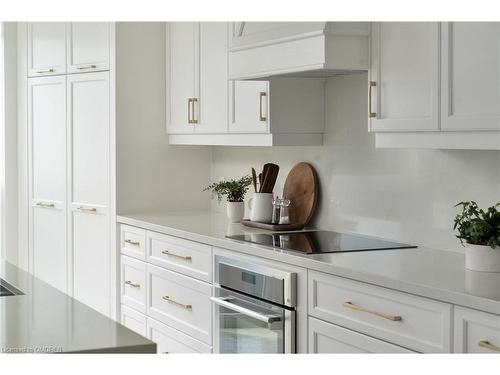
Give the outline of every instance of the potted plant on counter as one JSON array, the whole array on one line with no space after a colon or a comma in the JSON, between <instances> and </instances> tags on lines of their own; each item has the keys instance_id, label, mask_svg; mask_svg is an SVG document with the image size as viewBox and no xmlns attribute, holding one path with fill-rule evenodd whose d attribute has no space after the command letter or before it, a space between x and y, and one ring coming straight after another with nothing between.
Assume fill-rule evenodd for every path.
<instances>
[{"instance_id":1,"label":"potted plant on counter","mask_svg":"<svg viewBox=\"0 0 500 375\"><path fill-rule=\"evenodd\" d=\"M227 181L223 180L219 182L210 184L204 191L211 190L217 197L220 202L224 196L226 197L227 203L227 215L230 221L234 223L239 222L243 219L244 213L244 197L252 181L251 176L244 176L238 180L232 179Z\"/></svg>"},{"instance_id":2,"label":"potted plant on counter","mask_svg":"<svg viewBox=\"0 0 500 375\"><path fill-rule=\"evenodd\" d=\"M454 222L454 229L458 231L458 237L466 249L466 268L470 270L488 272L500 272L500 213L497 208L500 206L500 203L485 210L479 208L476 202L472 201L468 202L460 202L456 206L462 206L462 213L456 216Z\"/></svg>"}]
</instances>

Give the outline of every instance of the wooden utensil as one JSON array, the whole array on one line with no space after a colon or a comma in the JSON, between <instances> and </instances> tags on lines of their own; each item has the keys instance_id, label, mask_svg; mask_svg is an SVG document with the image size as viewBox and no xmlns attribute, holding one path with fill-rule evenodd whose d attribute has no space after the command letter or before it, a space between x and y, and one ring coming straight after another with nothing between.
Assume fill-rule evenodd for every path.
<instances>
[{"instance_id":1,"label":"wooden utensil","mask_svg":"<svg viewBox=\"0 0 500 375\"><path fill-rule=\"evenodd\" d=\"M252 180L255 192L257 192L257 181L256 172L254 168L252 166Z\"/></svg>"},{"instance_id":2,"label":"wooden utensil","mask_svg":"<svg viewBox=\"0 0 500 375\"><path fill-rule=\"evenodd\" d=\"M258 177L259 183L259 191L258 191L260 194L261 190L260 192L262 185L262 173L259 173Z\"/></svg>"},{"instance_id":3,"label":"wooden utensil","mask_svg":"<svg viewBox=\"0 0 500 375\"><path fill-rule=\"evenodd\" d=\"M265 172L263 176L263 181L261 189L262 194L263 193L272 193L274 188L275 184L279 171L279 166L275 164L269 163L265 165Z\"/></svg>"},{"instance_id":4,"label":"wooden utensil","mask_svg":"<svg viewBox=\"0 0 500 375\"><path fill-rule=\"evenodd\" d=\"M291 200L290 213L290 222L306 225L312 217L316 207L318 192L317 176L313 167L307 163L302 162L295 165L289 173L284 184L283 197Z\"/></svg>"}]
</instances>

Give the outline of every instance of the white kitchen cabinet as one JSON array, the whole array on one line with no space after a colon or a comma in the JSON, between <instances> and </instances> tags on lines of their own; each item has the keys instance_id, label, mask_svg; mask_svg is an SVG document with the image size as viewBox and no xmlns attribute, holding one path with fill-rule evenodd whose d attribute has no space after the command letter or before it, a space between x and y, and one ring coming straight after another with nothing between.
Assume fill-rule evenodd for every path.
<instances>
[{"instance_id":1,"label":"white kitchen cabinet","mask_svg":"<svg viewBox=\"0 0 500 375\"><path fill-rule=\"evenodd\" d=\"M167 132L184 134L194 132L194 126L193 121L195 118L193 114L193 108L198 108L193 101L199 92L195 89L195 84L198 80L198 61L197 49L199 41L197 37L199 30L198 23L192 22L176 22L167 24L167 81L169 102L168 103L168 115Z\"/></svg>"},{"instance_id":2,"label":"white kitchen cabinet","mask_svg":"<svg viewBox=\"0 0 500 375\"><path fill-rule=\"evenodd\" d=\"M500 130L500 22L450 22L443 23L441 44L442 48L442 64L441 68L442 90L442 105L441 118L442 130L449 131L477 131Z\"/></svg>"},{"instance_id":3,"label":"white kitchen cabinet","mask_svg":"<svg viewBox=\"0 0 500 375\"><path fill-rule=\"evenodd\" d=\"M146 263L123 255L121 257L121 279L120 283L121 299L122 304L127 305L144 314L146 313L146 292L147 288L146 277Z\"/></svg>"},{"instance_id":4,"label":"white kitchen cabinet","mask_svg":"<svg viewBox=\"0 0 500 375\"><path fill-rule=\"evenodd\" d=\"M79 73L92 71L109 70L110 62L110 38L111 24L106 22L75 22L68 23L67 44L67 73Z\"/></svg>"},{"instance_id":5,"label":"white kitchen cabinet","mask_svg":"<svg viewBox=\"0 0 500 375\"><path fill-rule=\"evenodd\" d=\"M28 77L38 76L66 74L66 23L62 22L34 22L27 25L28 42Z\"/></svg>"},{"instance_id":6,"label":"white kitchen cabinet","mask_svg":"<svg viewBox=\"0 0 500 375\"><path fill-rule=\"evenodd\" d=\"M459 307L455 307L454 322L455 331L454 350L455 353L495 353L500 354L500 316L487 313L475 310Z\"/></svg>"},{"instance_id":7,"label":"white kitchen cabinet","mask_svg":"<svg viewBox=\"0 0 500 375\"><path fill-rule=\"evenodd\" d=\"M337 354L346 353L350 354L355 353L414 353L404 348L352 331L314 318L309 318L309 353L322 354L328 353Z\"/></svg>"},{"instance_id":8,"label":"white kitchen cabinet","mask_svg":"<svg viewBox=\"0 0 500 375\"><path fill-rule=\"evenodd\" d=\"M147 338L147 317L144 315L122 304L121 309L121 324L125 326L135 332Z\"/></svg>"},{"instance_id":9,"label":"white kitchen cabinet","mask_svg":"<svg viewBox=\"0 0 500 375\"><path fill-rule=\"evenodd\" d=\"M220 22L208 22L196 23L177 22L167 24L167 42L168 68L167 81L169 85L169 115L167 129L168 134L187 134L195 132L201 134L224 132L227 130L227 65L227 54L228 24Z\"/></svg>"},{"instance_id":10,"label":"white kitchen cabinet","mask_svg":"<svg viewBox=\"0 0 500 375\"><path fill-rule=\"evenodd\" d=\"M112 237L109 218L110 188L110 88L108 71L68 76L68 121L69 133L68 140L70 157L68 193L70 201L69 213L70 217L70 245L73 250L73 296L97 310L106 314L110 311L110 289L101 287L110 284L111 278L110 269L111 255L109 249L109 244Z\"/></svg>"},{"instance_id":11,"label":"white kitchen cabinet","mask_svg":"<svg viewBox=\"0 0 500 375\"><path fill-rule=\"evenodd\" d=\"M29 233L30 241L29 267L34 275L63 291L67 291L67 267L68 255L66 249L66 138L66 79L64 75L55 77L42 77L30 79L28 83L28 108L29 136L30 214L30 229Z\"/></svg>"},{"instance_id":12,"label":"white kitchen cabinet","mask_svg":"<svg viewBox=\"0 0 500 375\"><path fill-rule=\"evenodd\" d=\"M439 131L439 42L440 24L435 22L383 22L372 24L371 49L371 61L370 78L368 90L369 100L368 114L371 131L381 132L424 131Z\"/></svg>"},{"instance_id":13,"label":"white kitchen cabinet","mask_svg":"<svg viewBox=\"0 0 500 375\"><path fill-rule=\"evenodd\" d=\"M231 85L232 89L231 96L233 107L233 111L229 128L232 133L269 133L269 81L234 81Z\"/></svg>"}]
</instances>

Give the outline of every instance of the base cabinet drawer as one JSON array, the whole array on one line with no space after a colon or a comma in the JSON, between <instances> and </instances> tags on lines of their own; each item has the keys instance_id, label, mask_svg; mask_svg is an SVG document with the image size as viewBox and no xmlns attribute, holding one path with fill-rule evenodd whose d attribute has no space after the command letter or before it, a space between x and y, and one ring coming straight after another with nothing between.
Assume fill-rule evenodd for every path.
<instances>
[{"instance_id":1,"label":"base cabinet drawer","mask_svg":"<svg viewBox=\"0 0 500 375\"><path fill-rule=\"evenodd\" d=\"M209 353L213 352L211 347L177 330L155 320L147 317L147 336L149 339L157 344L157 352L161 354L190 353Z\"/></svg>"},{"instance_id":2,"label":"base cabinet drawer","mask_svg":"<svg viewBox=\"0 0 500 375\"><path fill-rule=\"evenodd\" d=\"M147 336L147 317L144 315L122 304L121 309L121 324L133 331L145 337Z\"/></svg>"},{"instance_id":3,"label":"base cabinet drawer","mask_svg":"<svg viewBox=\"0 0 500 375\"><path fill-rule=\"evenodd\" d=\"M211 345L212 335L211 329L212 321L211 297L212 293L212 289L211 285L171 271L167 270L148 264L148 285L147 308L147 315L165 324L207 344Z\"/></svg>"},{"instance_id":4,"label":"base cabinet drawer","mask_svg":"<svg viewBox=\"0 0 500 375\"><path fill-rule=\"evenodd\" d=\"M455 307L454 322L455 329L454 352L459 353L495 353L500 354L500 316L461 307Z\"/></svg>"},{"instance_id":5,"label":"base cabinet drawer","mask_svg":"<svg viewBox=\"0 0 500 375\"><path fill-rule=\"evenodd\" d=\"M126 305L142 313L146 313L146 290L147 286L146 273L146 263L133 258L121 255L121 283L120 287L121 293L121 302Z\"/></svg>"},{"instance_id":6,"label":"base cabinet drawer","mask_svg":"<svg viewBox=\"0 0 500 375\"><path fill-rule=\"evenodd\" d=\"M145 261L146 259L146 230L122 224L120 227L120 249L121 253L134 258Z\"/></svg>"},{"instance_id":7,"label":"base cabinet drawer","mask_svg":"<svg viewBox=\"0 0 500 375\"><path fill-rule=\"evenodd\" d=\"M211 272L212 268L211 256L212 252L211 246L204 244L166 235L153 232L147 232L147 255L148 262L191 277L207 282L211 282L212 276Z\"/></svg>"},{"instance_id":8,"label":"base cabinet drawer","mask_svg":"<svg viewBox=\"0 0 500 375\"><path fill-rule=\"evenodd\" d=\"M409 350L344 328L310 317L309 320L309 353L415 353Z\"/></svg>"},{"instance_id":9,"label":"base cabinet drawer","mask_svg":"<svg viewBox=\"0 0 500 375\"><path fill-rule=\"evenodd\" d=\"M308 310L310 315L315 317L400 346L419 352L442 352L449 353L451 349L451 318L452 306L448 304L347 279L312 271L309 273L308 292Z\"/></svg>"}]
</instances>

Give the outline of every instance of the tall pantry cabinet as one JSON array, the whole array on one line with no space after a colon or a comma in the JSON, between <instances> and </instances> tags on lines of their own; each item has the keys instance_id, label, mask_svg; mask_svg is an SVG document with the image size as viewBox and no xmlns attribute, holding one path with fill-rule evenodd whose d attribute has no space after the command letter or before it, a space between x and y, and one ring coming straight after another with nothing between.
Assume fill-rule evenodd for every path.
<instances>
[{"instance_id":1,"label":"tall pantry cabinet","mask_svg":"<svg viewBox=\"0 0 500 375\"><path fill-rule=\"evenodd\" d=\"M114 41L115 26L111 23L31 23L26 25L27 61L28 180L29 198L29 230L28 268L32 274L104 314L112 317L115 313L114 291L115 265L115 166Z\"/></svg>"}]
</instances>

